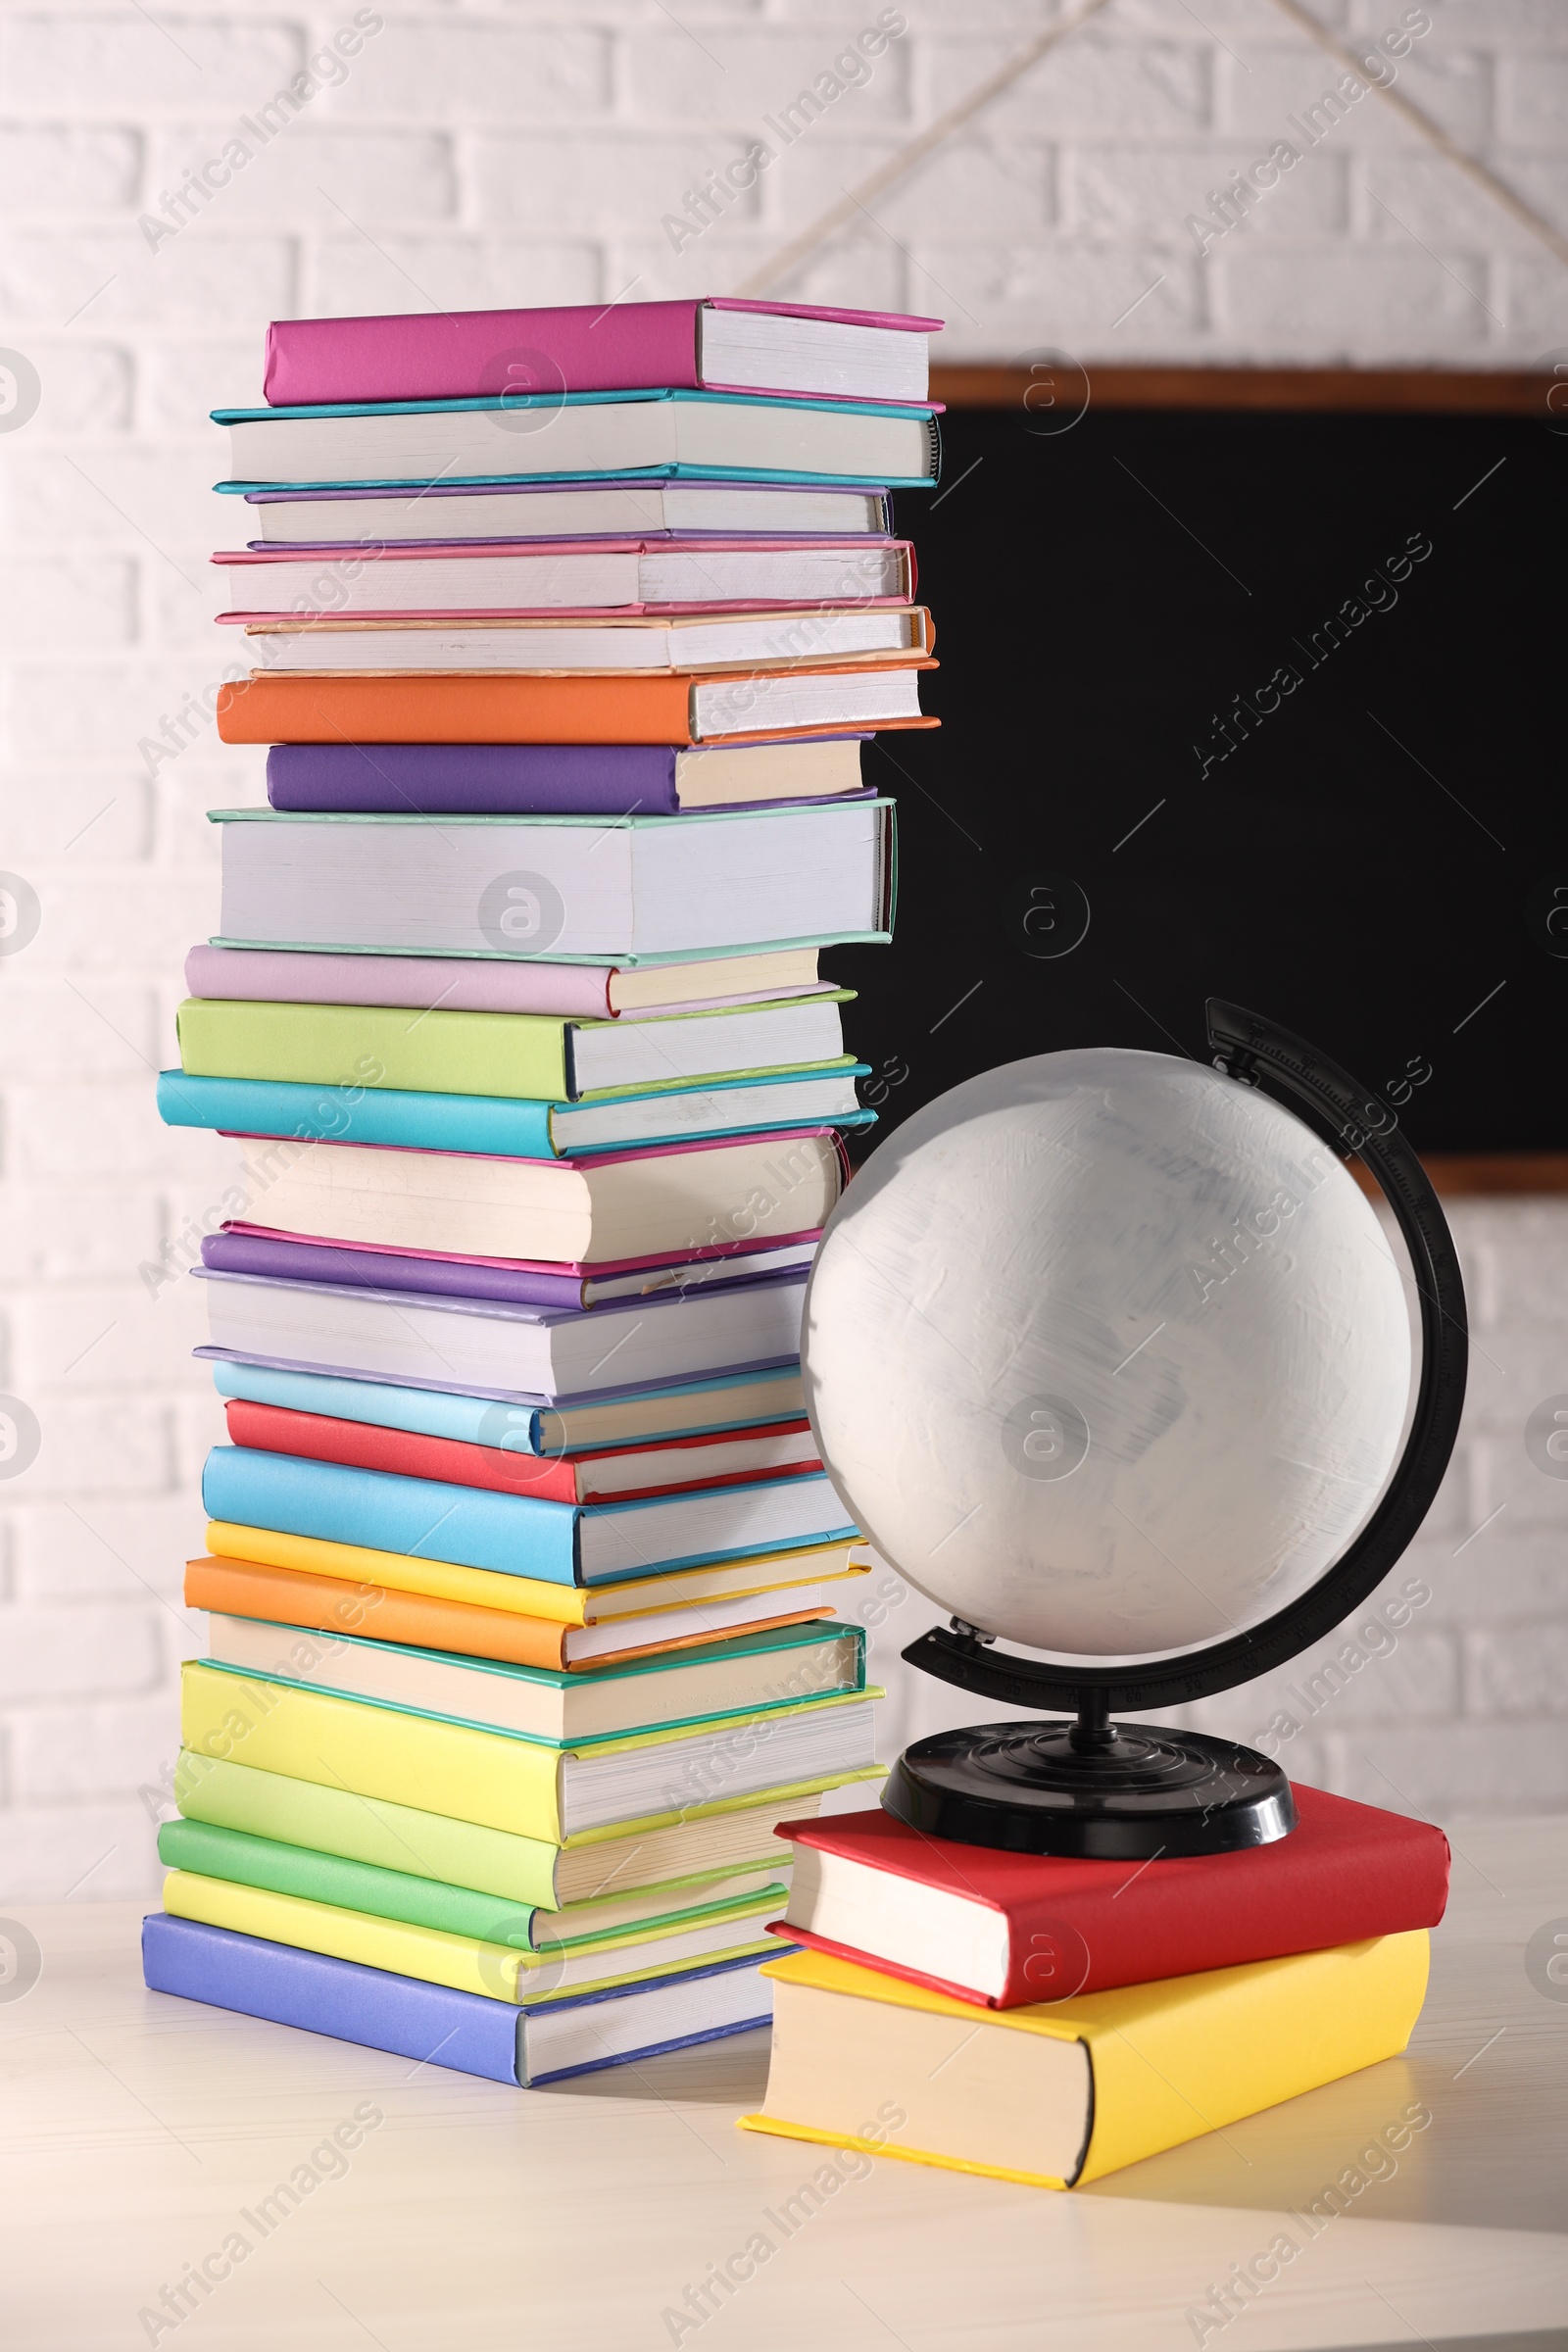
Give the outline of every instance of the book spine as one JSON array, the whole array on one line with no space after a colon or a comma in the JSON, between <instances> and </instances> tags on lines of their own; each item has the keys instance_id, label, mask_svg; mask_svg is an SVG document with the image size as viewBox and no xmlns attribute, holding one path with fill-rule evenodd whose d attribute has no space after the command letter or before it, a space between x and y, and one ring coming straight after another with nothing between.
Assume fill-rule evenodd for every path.
<instances>
[{"instance_id":1,"label":"book spine","mask_svg":"<svg viewBox=\"0 0 1568 2352\"><path fill-rule=\"evenodd\" d=\"M368 1421L352 1421L235 1397L225 1401L228 1436L232 1446L512 1494L522 1494L569 1506L579 1502L577 1466L568 1459L541 1457L513 1448L417 1434Z\"/></svg>"},{"instance_id":2,"label":"book spine","mask_svg":"<svg viewBox=\"0 0 1568 2352\"><path fill-rule=\"evenodd\" d=\"M574 1506L522 1494L506 1494L335 1463L225 1446L212 1448L203 1471L203 1504L214 1519L273 1528L276 1532L416 1557L427 1555L466 1567L564 1585L576 1583Z\"/></svg>"},{"instance_id":3,"label":"book spine","mask_svg":"<svg viewBox=\"0 0 1568 2352\"><path fill-rule=\"evenodd\" d=\"M622 678L594 675L514 677L461 675L448 677L322 675L258 675L223 686L216 705L220 739L228 744L322 744L342 739L355 744L524 745L648 745L686 748L692 743L687 681L683 677ZM840 727L812 730L822 734L843 733Z\"/></svg>"},{"instance_id":4,"label":"book spine","mask_svg":"<svg viewBox=\"0 0 1568 2352\"><path fill-rule=\"evenodd\" d=\"M365 1701L272 1682L192 1660L181 1672L181 1743L199 1759L210 1756L438 1813L521 1836L560 1843L559 1754L553 1746L482 1729L434 1720Z\"/></svg>"},{"instance_id":5,"label":"book spine","mask_svg":"<svg viewBox=\"0 0 1568 2352\"><path fill-rule=\"evenodd\" d=\"M675 300L600 308L583 306L382 318L281 320L269 325L263 394L270 405L278 408L504 396L697 387L697 301Z\"/></svg>"},{"instance_id":6,"label":"book spine","mask_svg":"<svg viewBox=\"0 0 1568 2352\"><path fill-rule=\"evenodd\" d=\"M214 2005L514 2086L517 2082L517 2014L502 2004L159 1913L143 1921L143 1977L150 1989ZM356 2114L371 2129L381 2122L381 2110L364 2101Z\"/></svg>"},{"instance_id":7,"label":"book spine","mask_svg":"<svg viewBox=\"0 0 1568 2352\"><path fill-rule=\"evenodd\" d=\"M274 808L286 811L454 814L573 814L678 813L674 752L667 746L483 744L456 746L402 744L380 745L372 759L358 745L301 743L272 746L267 760L268 800Z\"/></svg>"},{"instance_id":8,"label":"book spine","mask_svg":"<svg viewBox=\"0 0 1568 2352\"><path fill-rule=\"evenodd\" d=\"M183 1591L187 1606L335 1635L365 1633L375 1639L560 1672L566 1669L565 1627L548 1620L399 1591L368 1579L357 1582L215 1555L187 1562Z\"/></svg>"},{"instance_id":9,"label":"book spine","mask_svg":"<svg viewBox=\"0 0 1568 2352\"><path fill-rule=\"evenodd\" d=\"M363 1073L375 1089L552 1102L567 1097L565 1024L552 1017L435 1009L414 1023L400 1007L192 1000L176 1008L176 1031L182 1069L187 1074L336 1088L346 1072Z\"/></svg>"},{"instance_id":10,"label":"book spine","mask_svg":"<svg viewBox=\"0 0 1568 2352\"><path fill-rule=\"evenodd\" d=\"M281 1278L574 1310L583 1308L584 1278L494 1266L471 1261L427 1257L379 1250L343 1248L224 1231L204 1239L201 1262L214 1269Z\"/></svg>"},{"instance_id":11,"label":"book spine","mask_svg":"<svg viewBox=\"0 0 1568 2352\"><path fill-rule=\"evenodd\" d=\"M158 1838L159 1859L172 1869L359 1911L439 1932L528 1949L536 1948L534 1908L505 1904L494 1897L427 1876L395 1871L208 1824L181 1819L162 1824Z\"/></svg>"}]
</instances>

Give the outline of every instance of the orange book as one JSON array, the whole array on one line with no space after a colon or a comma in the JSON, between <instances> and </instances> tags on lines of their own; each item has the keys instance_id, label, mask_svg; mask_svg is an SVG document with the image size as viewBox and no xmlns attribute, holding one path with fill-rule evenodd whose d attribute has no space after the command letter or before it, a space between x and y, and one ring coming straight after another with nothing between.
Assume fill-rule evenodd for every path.
<instances>
[{"instance_id":1,"label":"orange book","mask_svg":"<svg viewBox=\"0 0 1568 2352\"><path fill-rule=\"evenodd\" d=\"M694 745L935 726L918 709L917 671L937 666L928 657L873 666L683 674L260 673L221 689L217 708L219 735L226 744L335 743L485 743Z\"/></svg>"},{"instance_id":2,"label":"orange book","mask_svg":"<svg viewBox=\"0 0 1568 2352\"><path fill-rule=\"evenodd\" d=\"M567 1625L367 1583L358 1583L224 1557L207 1556L188 1561L183 1596L190 1607L320 1632L363 1636L402 1644L555 1671L601 1667L830 1616L831 1608L810 1587L787 1588L701 1608L661 1610L615 1622L614 1629ZM817 1603L789 1611L792 1598ZM690 1630L693 1613L709 1621Z\"/></svg>"}]
</instances>

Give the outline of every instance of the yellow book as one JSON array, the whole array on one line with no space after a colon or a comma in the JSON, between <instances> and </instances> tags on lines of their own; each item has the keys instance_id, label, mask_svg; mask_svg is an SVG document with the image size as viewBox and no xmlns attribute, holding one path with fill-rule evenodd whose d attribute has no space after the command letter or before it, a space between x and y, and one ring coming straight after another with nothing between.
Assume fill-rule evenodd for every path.
<instances>
[{"instance_id":1,"label":"yellow book","mask_svg":"<svg viewBox=\"0 0 1568 2352\"><path fill-rule=\"evenodd\" d=\"M577 1628L700 1604L705 1600L731 1599L867 1572L853 1560L852 1544L813 1546L650 1576L585 1589L216 1520L205 1530L208 1551L218 1556L487 1607Z\"/></svg>"},{"instance_id":2,"label":"yellow book","mask_svg":"<svg viewBox=\"0 0 1568 2352\"><path fill-rule=\"evenodd\" d=\"M387 1919L316 1900L175 1870L164 1882L164 1910L182 1918L478 1995L530 2007L571 1995L651 1980L691 1968L776 1948L776 1940L760 1934L762 1923L779 1913L779 1897L740 1904L700 1926L652 1931L640 1928L576 1954L526 1949Z\"/></svg>"},{"instance_id":3,"label":"yellow book","mask_svg":"<svg viewBox=\"0 0 1568 2352\"><path fill-rule=\"evenodd\" d=\"M223 1759L558 1844L573 1834L615 1824L622 1835L637 1827L689 1818L716 1800L759 1793L773 1786L821 1783L874 1762L870 1704L881 1690L793 1699L740 1716L566 1746L245 1675L190 1660L181 1668L182 1745L198 1756Z\"/></svg>"},{"instance_id":4,"label":"yellow book","mask_svg":"<svg viewBox=\"0 0 1568 2352\"><path fill-rule=\"evenodd\" d=\"M1004 2011L969 2004L860 1966L807 1950L770 1964L775 2005L771 2065L764 2109L741 2120L742 2128L858 2149L1049 2188L1077 2186L1402 2051L1420 2012L1428 1978L1429 1936L1421 1931Z\"/></svg>"}]
</instances>

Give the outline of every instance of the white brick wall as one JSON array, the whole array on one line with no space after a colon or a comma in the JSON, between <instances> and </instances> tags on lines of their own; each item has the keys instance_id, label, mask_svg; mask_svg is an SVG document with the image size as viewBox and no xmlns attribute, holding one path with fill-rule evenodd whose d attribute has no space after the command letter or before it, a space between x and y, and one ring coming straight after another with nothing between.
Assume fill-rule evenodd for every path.
<instances>
[{"instance_id":1,"label":"white brick wall","mask_svg":"<svg viewBox=\"0 0 1568 2352\"><path fill-rule=\"evenodd\" d=\"M676 255L661 220L824 70L878 9L779 0L383 6L384 29L191 223L151 251L136 224L352 19L353 9L9 5L0 15L0 345L24 352L43 381L38 414L0 437L1 862L37 892L42 926L21 955L0 957L0 1387L28 1400L44 1430L37 1463L0 1486L0 1898L123 1893L153 1885L147 1816L135 1793L172 1754L180 1561L199 1540L198 1464L218 1426L207 1378L192 1365L194 1284L145 1291L136 1268L223 1191L227 1149L157 1123L150 1073L169 1054L182 950L213 926L215 865L205 808L260 798L260 756L223 753L210 726L150 776L138 748L223 664L207 613L204 558L236 524L208 493L222 459L206 408L257 396L264 321L284 312L585 299L730 288L1051 17L1037 0L908 1L908 30L763 173L754 194ZM1002 359L1063 343L1087 359L1514 366L1568 335L1565 272L1377 105L1364 100L1246 222L1200 256L1183 220L1336 75L1266 0L1206 0L1198 17L1178 0L1117 0L794 281L800 296L945 312L947 355ZM1568 1211L1465 1209L1467 1247L1486 1275L1488 1367L1449 1515L1419 1548L1434 1596L1383 1658L1291 1742L1292 1763L1377 1795L1380 1768L1425 1805L1524 1804L1565 1794L1555 1700L1568 1605L1555 1564L1560 1494L1521 1454L1527 1407L1567 1380L1552 1324L1568 1293ZM1402 86L1555 219L1568 220L1568 12L1554 0L1429 0L1435 24L1401 67ZM1324 22L1369 36L1397 22L1396 0L1317 0ZM1232 1730L1262 1729L1264 1696L1240 1693L1219 1709ZM1448 1552L1500 1499L1508 1509L1455 1561ZM893 1710L905 1737L935 1690ZM1532 1254L1536 1225L1560 1254Z\"/></svg>"}]
</instances>

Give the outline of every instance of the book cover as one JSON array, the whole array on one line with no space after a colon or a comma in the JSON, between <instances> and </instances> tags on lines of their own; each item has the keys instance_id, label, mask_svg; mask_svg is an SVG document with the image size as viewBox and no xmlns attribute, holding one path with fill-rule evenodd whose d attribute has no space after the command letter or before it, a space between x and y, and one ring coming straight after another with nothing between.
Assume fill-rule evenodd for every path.
<instances>
[{"instance_id":1,"label":"book cover","mask_svg":"<svg viewBox=\"0 0 1568 2352\"><path fill-rule=\"evenodd\" d=\"M604 306L592 305L272 321L268 330L263 395L272 407L454 398L517 388L583 392L665 387L704 388L700 368L699 321L704 307L900 331L921 338L940 329L940 320L912 315L833 310L728 299L697 298ZM509 376L508 363L526 362L524 375Z\"/></svg>"},{"instance_id":2,"label":"book cover","mask_svg":"<svg viewBox=\"0 0 1568 2352\"><path fill-rule=\"evenodd\" d=\"M1438 1925L1446 1903L1449 1864L1448 1842L1438 1828L1295 1784L1298 1828L1272 1843L1233 1853L1154 1860L1138 1869L1114 1862L1009 1854L926 1836L880 1809L779 1829L800 1844L789 1936L815 1949L893 1974L952 1997L1004 2008L1217 1969ZM933 1921L953 1953L973 1952L982 1936L1004 1975L1000 1985L957 1982L935 1971L930 1958ZM830 1922L850 1916L875 1930L875 1949L836 1939ZM910 1887L942 1898L940 1911L900 1900ZM994 1937L975 1914L990 1914Z\"/></svg>"},{"instance_id":3,"label":"book cover","mask_svg":"<svg viewBox=\"0 0 1568 2352\"><path fill-rule=\"evenodd\" d=\"M765 2107L739 2120L743 2129L844 2146L1042 2187L1077 2186L1390 2057L1404 2049L1425 1998L1429 1936L1420 1931L1008 2010L980 2007L810 1950L768 1965L776 1993L773 2055ZM866 2137L864 2119L878 2116L903 2118L875 2140Z\"/></svg>"}]
</instances>

